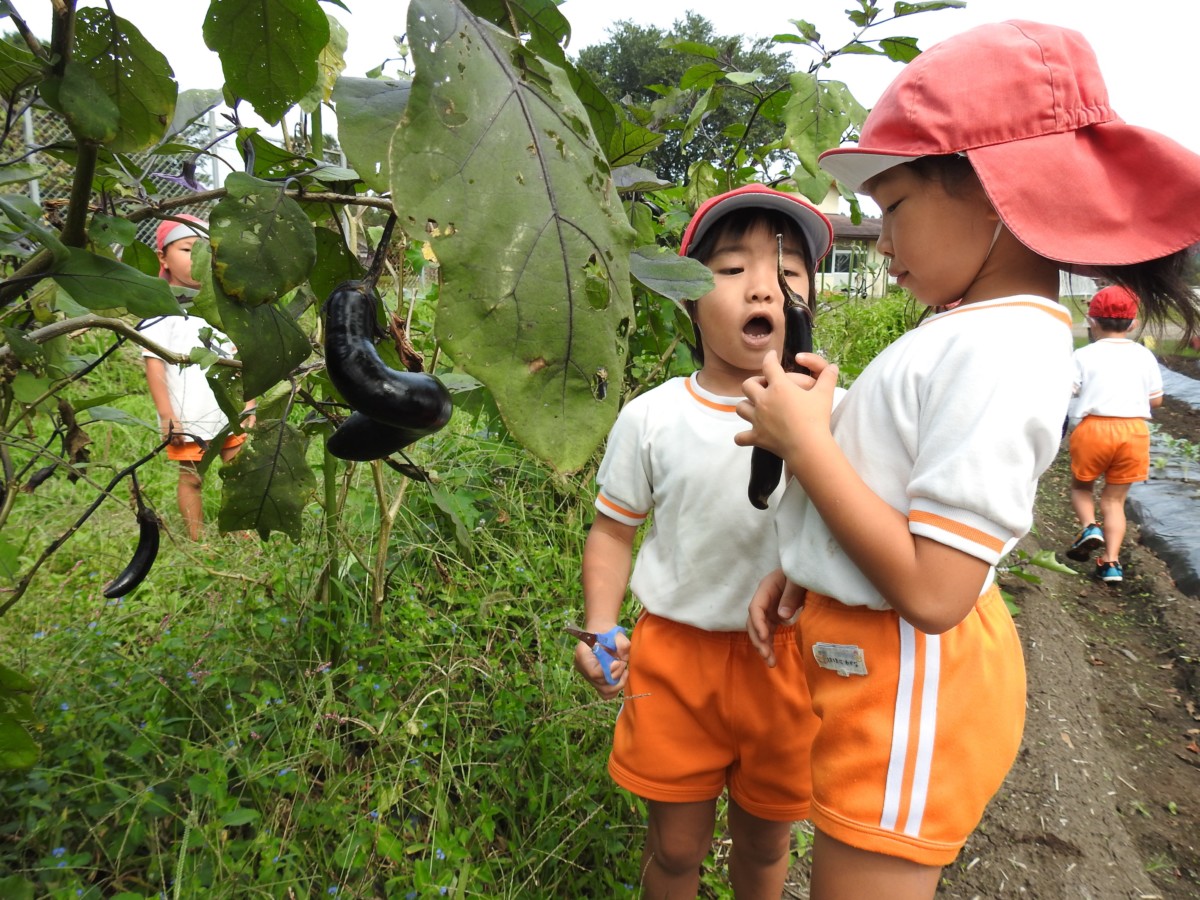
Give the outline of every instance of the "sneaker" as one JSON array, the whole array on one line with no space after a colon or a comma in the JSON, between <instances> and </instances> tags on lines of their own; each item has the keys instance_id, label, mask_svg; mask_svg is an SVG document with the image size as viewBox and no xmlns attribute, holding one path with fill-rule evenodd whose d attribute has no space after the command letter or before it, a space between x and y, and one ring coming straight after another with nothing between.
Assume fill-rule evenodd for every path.
<instances>
[{"instance_id":1,"label":"sneaker","mask_svg":"<svg viewBox=\"0 0 1200 900\"><path fill-rule=\"evenodd\" d=\"M1085 561L1091 558L1092 552L1103 545L1104 541L1102 530L1093 522L1084 528L1071 546L1066 552L1066 556L1070 559L1078 561Z\"/></svg>"},{"instance_id":2,"label":"sneaker","mask_svg":"<svg viewBox=\"0 0 1200 900\"><path fill-rule=\"evenodd\" d=\"M1096 573L1096 577L1106 583L1114 584L1123 582L1123 571L1122 567L1118 561L1109 561L1097 560Z\"/></svg>"}]
</instances>

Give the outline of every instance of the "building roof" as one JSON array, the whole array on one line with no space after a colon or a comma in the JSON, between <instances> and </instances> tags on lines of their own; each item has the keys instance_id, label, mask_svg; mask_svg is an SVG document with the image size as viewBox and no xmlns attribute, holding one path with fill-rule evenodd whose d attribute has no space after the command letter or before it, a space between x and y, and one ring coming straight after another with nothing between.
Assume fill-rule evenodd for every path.
<instances>
[{"instance_id":1,"label":"building roof","mask_svg":"<svg viewBox=\"0 0 1200 900\"><path fill-rule=\"evenodd\" d=\"M863 217L858 225L852 223L850 216L836 213L827 213L827 217L833 226L835 239L873 241L879 238L881 231L881 219L872 217Z\"/></svg>"}]
</instances>

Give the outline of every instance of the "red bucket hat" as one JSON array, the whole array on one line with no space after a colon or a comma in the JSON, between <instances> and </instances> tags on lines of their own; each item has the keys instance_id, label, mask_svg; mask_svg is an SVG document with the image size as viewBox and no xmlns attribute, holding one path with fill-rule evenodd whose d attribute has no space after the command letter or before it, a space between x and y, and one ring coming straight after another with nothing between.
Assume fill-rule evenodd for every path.
<instances>
[{"instance_id":1,"label":"red bucket hat","mask_svg":"<svg viewBox=\"0 0 1200 900\"><path fill-rule=\"evenodd\" d=\"M783 192L756 183L752 183L710 198L699 207L684 231L679 252L680 256L686 256L690 248L703 237L721 217L736 210L748 208L767 208L784 214L793 220L805 238L810 259L814 267L828 252L833 242L833 228L827 217L801 196Z\"/></svg>"},{"instance_id":2,"label":"red bucket hat","mask_svg":"<svg viewBox=\"0 0 1200 900\"><path fill-rule=\"evenodd\" d=\"M1125 124L1112 109L1094 52L1080 32L1023 20L983 25L935 44L915 59L886 89L864 123L857 146L829 150L820 157L821 166L852 191L884 170L922 156L965 153L1006 227L1024 244L1048 259L1076 265L1123 265L1163 257L1200 241L1200 157L1159 133Z\"/></svg>"},{"instance_id":3,"label":"red bucket hat","mask_svg":"<svg viewBox=\"0 0 1200 900\"><path fill-rule=\"evenodd\" d=\"M1095 294L1088 307L1088 317L1096 318L1132 319L1137 317L1139 308L1138 298L1134 293L1124 286L1113 285L1105 288Z\"/></svg>"}]
</instances>

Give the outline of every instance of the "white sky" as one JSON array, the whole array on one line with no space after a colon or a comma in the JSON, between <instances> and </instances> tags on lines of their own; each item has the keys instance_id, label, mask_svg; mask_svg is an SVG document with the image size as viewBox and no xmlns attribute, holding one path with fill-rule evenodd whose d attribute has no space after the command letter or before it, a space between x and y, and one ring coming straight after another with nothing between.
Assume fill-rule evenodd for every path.
<instances>
[{"instance_id":1,"label":"white sky","mask_svg":"<svg viewBox=\"0 0 1200 900\"><path fill-rule=\"evenodd\" d=\"M1194 101L1198 79L1195 44L1200 30L1200 3L1195 0L1137 0L1133 3L1098 0L968 0L967 8L918 14L878 28L878 35L901 34L917 37L923 49L944 37L984 22L1024 17L1076 28L1085 34L1097 52L1115 110L1127 121L1163 132L1193 150L1200 153L1200 118ZM689 9L712 21L718 34L741 34L751 38L796 31L788 20L800 17L813 23L832 45L849 37L851 28L843 12L854 0L567 0L560 7L574 30L569 52L604 41L613 22L624 19L666 30ZM201 27L208 4L205 0L110 0L117 14L132 21L172 64L181 88L219 87L223 81L218 58L202 42ZM392 35L404 34L407 3L402 0L344 0L351 14L329 3L323 6L350 31L346 74L360 76L396 53ZM846 82L859 101L869 107L900 67L883 58L849 57L836 60L826 75ZM10 0L39 35L50 33L49 0ZM80 6L101 5L95 0L81 0ZM890 11L893 0L885 0L880 8ZM807 66L807 57L797 57L797 65Z\"/></svg>"}]
</instances>

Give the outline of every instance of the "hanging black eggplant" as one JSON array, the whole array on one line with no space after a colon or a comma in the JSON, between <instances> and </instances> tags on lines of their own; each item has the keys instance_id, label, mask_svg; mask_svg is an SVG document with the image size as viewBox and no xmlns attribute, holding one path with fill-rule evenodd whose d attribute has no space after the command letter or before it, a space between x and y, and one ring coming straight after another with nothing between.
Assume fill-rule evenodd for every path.
<instances>
[{"instance_id":1,"label":"hanging black eggplant","mask_svg":"<svg viewBox=\"0 0 1200 900\"><path fill-rule=\"evenodd\" d=\"M785 334L781 365L785 371L811 374L807 368L796 366L795 357L798 352L812 352L812 332L813 318L812 311L807 301L794 291L786 281L783 256L783 237L780 233L777 237L778 255L778 280L784 299ZM769 451L756 447L752 451L748 495L751 503L758 509L767 509L769 498L777 486L782 475L783 460Z\"/></svg>"},{"instance_id":2,"label":"hanging black eggplant","mask_svg":"<svg viewBox=\"0 0 1200 900\"><path fill-rule=\"evenodd\" d=\"M136 516L139 526L139 538L133 556L123 571L103 588L103 596L110 599L122 597L137 587L148 575L159 551L161 522L159 518L150 508L145 505L134 477L134 491L138 507Z\"/></svg>"},{"instance_id":3,"label":"hanging black eggplant","mask_svg":"<svg viewBox=\"0 0 1200 900\"><path fill-rule=\"evenodd\" d=\"M329 441L329 451L340 458L362 460L380 458L444 427L451 418L453 407L450 393L438 378L428 373L393 370L383 361L374 345L381 333L376 316L379 301L369 286L362 281L347 281L338 286L326 301L325 360L330 380L356 413L341 425Z\"/></svg>"}]
</instances>

